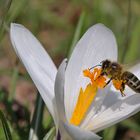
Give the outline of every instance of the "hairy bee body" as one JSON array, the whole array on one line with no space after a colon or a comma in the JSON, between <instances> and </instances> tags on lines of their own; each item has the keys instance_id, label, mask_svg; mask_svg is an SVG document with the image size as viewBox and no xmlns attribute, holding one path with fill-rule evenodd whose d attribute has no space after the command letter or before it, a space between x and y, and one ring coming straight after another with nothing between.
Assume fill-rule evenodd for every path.
<instances>
[{"instance_id":1,"label":"hairy bee body","mask_svg":"<svg viewBox=\"0 0 140 140\"><path fill-rule=\"evenodd\" d=\"M123 92L125 88L125 85L129 86L131 89L138 93L140 93L140 81L133 73L126 71L124 71L122 66L118 63L116 62L112 62L109 60L105 60L103 61L102 62L102 70L101 75L104 75L108 77L109 79L110 77L110 79L107 84L112 80L115 80L122 81L120 89L120 91L122 94L123 97L125 94Z\"/></svg>"}]
</instances>

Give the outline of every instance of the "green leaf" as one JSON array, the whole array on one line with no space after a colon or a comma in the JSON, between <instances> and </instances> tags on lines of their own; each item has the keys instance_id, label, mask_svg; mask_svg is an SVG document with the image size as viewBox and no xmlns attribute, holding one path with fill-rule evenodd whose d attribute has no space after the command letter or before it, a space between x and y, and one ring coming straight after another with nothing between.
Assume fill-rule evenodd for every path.
<instances>
[{"instance_id":1,"label":"green leaf","mask_svg":"<svg viewBox=\"0 0 140 140\"><path fill-rule=\"evenodd\" d=\"M9 101L13 101L11 100L14 98L16 87L17 82L19 74L17 66L16 66L13 71L12 75L12 79L10 84L10 88Z\"/></svg>"},{"instance_id":2,"label":"green leaf","mask_svg":"<svg viewBox=\"0 0 140 140\"><path fill-rule=\"evenodd\" d=\"M80 37L82 29L84 22L85 16L85 12L82 12L81 16L80 17L75 31L74 35L73 40L68 53L68 56L69 58L76 44Z\"/></svg>"},{"instance_id":3,"label":"green leaf","mask_svg":"<svg viewBox=\"0 0 140 140\"><path fill-rule=\"evenodd\" d=\"M34 138L39 139L40 133L41 133L42 125L43 113L44 107L44 103L39 93L38 92L36 103L36 105L32 121L30 132L29 136L29 140L33 140Z\"/></svg>"},{"instance_id":4,"label":"green leaf","mask_svg":"<svg viewBox=\"0 0 140 140\"><path fill-rule=\"evenodd\" d=\"M0 3L3 7L2 12L3 10L3 14L1 18L1 19L0 23L1 21L0 26L0 42L4 34L5 29L7 29L5 22L6 16L11 6L12 2L12 0L7 0L5 1L1 1ZM0 8L1 8L1 7L0 6Z\"/></svg>"},{"instance_id":5,"label":"green leaf","mask_svg":"<svg viewBox=\"0 0 140 140\"><path fill-rule=\"evenodd\" d=\"M111 127L104 130L103 132L103 136L104 140L113 140L115 136L116 132L116 128L117 129L115 125Z\"/></svg>"},{"instance_id":6,"label":"green leaf","mask_svg":"<svg viewBox=\"0 0 140 140\"><path fill-rule=\"evenodd\" d=\"M0 117L3 128L5 134L6 140L12 140L12 135L11 137L10 129L9 129L7 121L4 115L0 109Z\"/></svg>"},{"instance_id":7,"label":"green leaf","mask_svg":"<svg viewBox=\"0 0 140 140\"><path fill-rule=\"evenodd\" d=\"M23 12L23 10L27 5L28 0L9 0L8 5L7 3L6 13L5 11L1 26L0 33L0 41L1 41L5 33L5 31L9 31L9 24L18 17L21 12Z\"/></svg>"},{"instance_id":8,"label":"green leaf","mask_svg":"<svg viewBox=\"0 0 140 140\"><path fill-rule=\"evenodd\" d=\"M138 123L132 120L128 119L126 120L121 122L121 125L124 127L126 127L132 130L140 132L140 128Z\"/></svg>"},{"instance_id":9,"label":"green leaf","mask_svg":"<svg viewBox=\"0 0 140 140\"><path fill-rule=\"evenodd\" d=\"M125 59L125 62L134 63L135 61L140 59L139 51L140 49L140 44L139 40L140 30L140 21L139 19L134 27L132 34L131 32L132 36L129 49L124 51L127 51Z\"/></svg>"},{"instance_id":10,"label":"green leaf","mask_svg":"<svg viewBox=\"0 0 140 140\"><path fill-rule=\"evenodd\" d=\"M48 133L47 133L43 139L44 140L53 140L53 139L55 135L56 131L55 127L52 127Z\"/></svg>"}]
</instances>

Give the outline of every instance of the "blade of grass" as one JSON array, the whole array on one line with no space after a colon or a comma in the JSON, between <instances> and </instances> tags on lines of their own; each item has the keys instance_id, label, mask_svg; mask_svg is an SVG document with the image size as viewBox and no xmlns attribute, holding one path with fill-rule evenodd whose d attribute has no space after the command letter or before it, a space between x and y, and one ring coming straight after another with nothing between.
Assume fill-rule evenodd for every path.
<instances>
[{"instance_id":1,"label":"blade of grass","mask_svg":"<svg viewBox=\"0 0 140 140\"><path fill-rule=\"evenodd\" d=\"M39 93L38 93L36 101L35 111L34 112L32 121L31 126L29 137L29 140L34 140L34 138L39 139L41 139L39 137L41 132L42 124L43 117L44 103Z\"/></svg>"},{"instance_id":2,"label":"blade of grass","mask_svg":"<svg viewBox=\"0 0 140 140\"><path fill-rule=\"evenodd\" d=\"M17 66L16 66L13 71L12 78L10 86L10 93L8 98L9 102L10 100L11 102L14 97L16 88L17 78L18 80L18 75L19 75Z\"/></svg>"},{"instance_id":3,"label":"blade of grass","mask_svg":"<svg viewBox=\"0 0 140 140\"><path fill-rule=\"evenodd\" d=\"M6 15L6 20L5 18L6 22L7 24L8 22L8 24L12 21L17 17L18 17L20 13L22 13L24 8L27 6L28 0L19 0L21 1L16 0L12 0L11 6L10 7Z\"/></svg>"},{"instance_id":4,"label":"blade of grass","mask_svg":"<svg viewBox=\"0 0 140 140\"><path fill-rule=\"evenodd\" d=\"M3 129L5 134L6 140L12 140L12 135L11 137L10 129L9 129L7 121L2 111L0 109L0 118L2 123Z\"/></svg>"},{"instance_id":5,"label":"blade of grass","mask_svg":"<svg viewBox=\"0 0 140 140\"><path fill-rule=\"evenodd\" d=\"M43 121L43 126L45 129L45 130L49 131L50 129L50 127L51 129L53 125L54 127L53 118L52 117L47 110L47 109L44 110ZM46 118L47 116L47 120Z\"/></svg>"},{"instance_id":6,"label":"blade of grass","mask_svg":"<svg viewBox=\"0 0 140 140\"><path fill-rule=\"evenodd\" d=\"M113 140L115 136L117 127L115 125L109 128L104 130L103 132L103 136L104 140Z\"/></svg>"},{"instance_id":7,"label":"blade of grass","mask_svg":"<svg viewBox=\"0 0 140 140\"><path fill-rule=\"evenodd\" d=\"M58 54L56 55L61 54L62 54L62 51L64 56L64 53L66 57L67 56L69 58L74 48L80 37L82 33L85 22L85 20L86 16L84 15L86 15L85 12L82 12L79 19L78 23L73 36L75 37L71 37L73 38L62 43L61 44L60 46L52 49L53 54L55 55ZM67 45L67 49L66 47Z\"/></svg>"},{"instance_id":8,"label":"blade of grass","mask_svg":"<svg viewBox=\"0 0 140 140\"><path fill-rule=\"evenodd\" d=\"M53 139L55 135L55 130L56 132L55 127L52 127L48 133L47 133L43 139L44 140L53 140Z\"/></svg>"},{"instance_id":9,"label":"blade of grass","mask_svg":"<svg viewBox=\"0 0 140 140\"><path fill-rule=\"evenodd\" d=\"M139 41L140 27L140 21L139 19L133 28L132 36L129 49L128 50L126 53L125 62L133 63L137 60L140 60L140 57L138 49L139 51L140 49Z\"/></svg>"},{"instance_id":10,"label":"blade of grass","mask_svg":"<svg viewBox=\"0 0 140 140\"><path fill-rule=\"evenodd\" d=\"M128 0L128 13L126 27L126 33L124 34L126 34L124 39L123 50L122 51L121 62L124 63L127 51L129 49L130 45L129 46L131 35L130 30L131 32L131 23L132 11L131 4L131 0Z\"/></svg>"},{"instance_id":11,"label":"blade of grass","mask_svg":"<svg viewBox=\"0 0 140 140\"><path fill-rule=\"evenodd\" d=\"M11 6L12 2L12 0L9 0L6 5L7 5L4 12L3 16L1 20L3 21L1 21L0 30L0 42L4 34L5 28L6 27L7 30L7 27L5 26L5 22L6 16Z\"/></svg>"},{"instance_id":12,"label":"blade of grass","mask_svg":"<svg viewBox=\"0 0 140 140\"><path fill-rule=\"evenodd\" d=\"M84 22L85 16L85 12L81 12L83 13L81 14L76 28L72 42L70 48L68 52L68 58L69 58L76 44L80 37L82 29Z\"/></svg>"},{"instance_id":13,"label":"blade of grass","mask_svg":"<svg viewBox=\"0 0 140 140\"><path fill-rule=\"evenodd\" d=\"M2 23L1 27L0 36L0 41L1 41L5 33L5 31L9 30L9 25L12 21L13 23L13 20L17 18L22 11L23 13L23 10L27 5L28 0L19 0L21 1L17 0L12 0L10 1L9 1L6 12L5 13Z\"/></svg>"},{"instance_id":14,"label":"blade of grass","mask_svg":"<svg viewBox=\"0 0 140 140\"><path fill-rule=\"evenodd\" d=\"M138 125L135 121L128 119L126 120L121 122L121 125L124 127L126 127L132 130L140 132L140 130L139 123Z\"/></svg>"}]
</instances>

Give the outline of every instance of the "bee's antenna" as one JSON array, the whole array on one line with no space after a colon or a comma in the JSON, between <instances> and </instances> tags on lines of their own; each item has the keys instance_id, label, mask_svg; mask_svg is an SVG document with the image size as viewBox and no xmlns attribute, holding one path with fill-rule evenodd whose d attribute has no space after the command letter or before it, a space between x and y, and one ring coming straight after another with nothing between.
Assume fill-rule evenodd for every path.
<instances>
[{"instance_id":1,"label":"bee's antenna","mask_svg":"<svg viewBox=\"0 0 140 140\"><path fill-rule=\"evenodd\" d=\"M98 66L102 66L103 65L99 64L97 65L96 65L90 68L89 70L91 70L96 67Z\"/></svg>"}]
</instances>

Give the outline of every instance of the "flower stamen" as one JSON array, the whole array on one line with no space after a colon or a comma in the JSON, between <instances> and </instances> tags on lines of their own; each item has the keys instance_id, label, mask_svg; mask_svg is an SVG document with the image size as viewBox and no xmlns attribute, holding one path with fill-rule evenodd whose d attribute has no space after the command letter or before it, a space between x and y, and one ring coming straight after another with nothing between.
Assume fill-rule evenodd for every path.
<instances>
[{"instance_id":1,"label":"flower stamen","mask_svg":"<svg viewBox=\"0 0 140 140\"><path fill-rule=\"evenodd\" d=\"M95 85L95 83L97 87L100 88L104 88L104 87L106 84L106 78L103 76L101 76L101 70L103 69L99 68L95 68L93 72L88 69L84 70L83 72L84 76L89 78L90 79L92 84Z\"/></svg>"},{"instance_id":2,"label":"flower stamen","mask_svg":"<svg viewBox=\"0 0 140 140\"><path fill-rule=\"evenodd\" d=\"M82 90L84 89L80 88L79 95L76 106L75 107L74 111L70 120L70 123L76 125L80 125L83 120L84 119L86 114L88 111L88 110L96 96L98 88L103 88L105 86L106 82L106 78L100 75L101 73L101 69L95 68L93 72L88 69L84 70L83 72L84 76L89 78L91 80L91 84L90 82L86 87L84 91Z\"/></svg>"}]
</instances>

